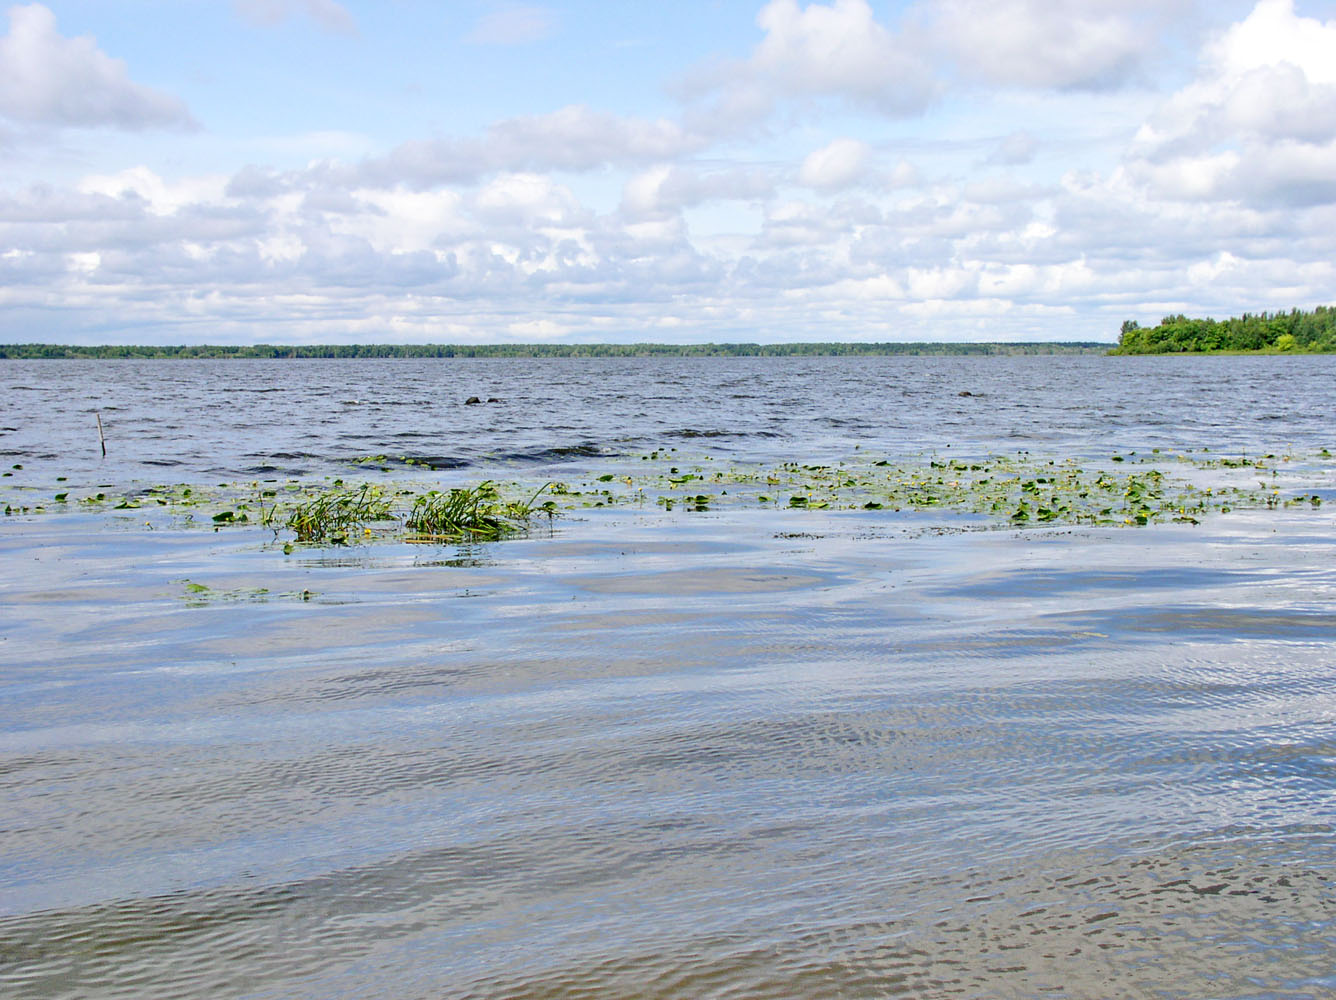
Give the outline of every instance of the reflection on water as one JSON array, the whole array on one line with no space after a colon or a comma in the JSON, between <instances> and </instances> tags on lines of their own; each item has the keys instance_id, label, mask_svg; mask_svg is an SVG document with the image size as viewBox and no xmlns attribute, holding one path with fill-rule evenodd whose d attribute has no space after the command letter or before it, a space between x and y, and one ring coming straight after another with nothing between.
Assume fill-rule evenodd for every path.
<instances>
[{"instance_id":1,"label":"reflection on water","mask_svg":"<svg viewBox=\"0 0 1336 1000\"><path fill-rule=\"evenodd\" d=\"M1148 529L939 535L831 515L732 513L673 520L658 514L600 513L546 535L463 551L374 545L351 553L281 555L263 532L110 534L95 519L53 518L5 525L0 587L15 615L0 647L0 994L17 997L870 997L1323 996L1333 992L1336 753L1330 519L1317 512ZM184 579L223 593L265 587L266 600L186 600Z\"/></svg>"}]
</instances>

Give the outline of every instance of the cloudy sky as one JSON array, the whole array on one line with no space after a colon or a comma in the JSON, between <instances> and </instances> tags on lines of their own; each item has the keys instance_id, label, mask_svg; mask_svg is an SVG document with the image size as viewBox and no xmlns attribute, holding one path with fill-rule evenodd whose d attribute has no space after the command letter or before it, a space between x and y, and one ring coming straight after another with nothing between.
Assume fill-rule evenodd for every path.
<instances>
[{"instance_id":1,"label":"cloudy sky","mask_svg":"<svg viewBox=\"0 0 1336 1000\"><path fill-rule=\"evenodd\" d=\"M1313 0L677 0L676 4L506 3L487 0L52 0L7 7L0 31L0 341L76 343L933 340L1112 340L1127 317L1150 323L1168 312L1216 315L1336 302L1336 3Z\"/></svg>"}]
</instances>

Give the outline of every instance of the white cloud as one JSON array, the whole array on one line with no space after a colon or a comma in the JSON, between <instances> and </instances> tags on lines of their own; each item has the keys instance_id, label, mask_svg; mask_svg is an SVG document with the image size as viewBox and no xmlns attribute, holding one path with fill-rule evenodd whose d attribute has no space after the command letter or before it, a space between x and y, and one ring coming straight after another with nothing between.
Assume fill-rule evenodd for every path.
<instances>
[{"instance_id":1,"label":"white cloud","mask_svg":"<svg viewBox=\"0 0 1336 1000\"><path fill-rule=\"evenodd\" d=\"M586 213L570 190L541 175L527 173L523 174L507 174L496 177L481 189L473 200L475 211L484 219L493 223L505 223L525 225L565 225L582 218Z\"/></svg>"},{"instance_id":2,"label":"white cloud","mask_svg":"<svg viewBox=\"0 0 1336 1000\"><path fill-rule=\"evenodd\" d=\"M205 203L215 203L221 199L227 187L227 179L221 176L198 176L169 183L150 169L140 166L109 175L90 175L79 184L78 189L81 193L120 199L132 197L141 201L148 210L156 214L167 215L180 211L183 207Z\"/></svg>"},{"instance_id":3,"label":"white cloud","mask_svg":"<svg viewBox=\"0 0 1336 1000\"><path fill-rule=\"evenodd\" d=\"M1017 130L1004 137L986 159L989 164L1009 166L1020 166L1031 162L1038 148L1038 140L1027 130Z\"/></svg>"},{"instance_id":4,"label":"white cloud","mask_svg":"<svg viewBox=\"0 0 1336 1000\"><path fill-rule=\"evenodd\" d=\"M521 45L533 43L551 35L556 28L557 20L555 12L546 7L525 5L505 7L481 16L464 40L474 44L503 45Z\"/></svg>"},{"instance_id":5,"label":"white cloud","mask_svg":"<svg viewBox=\"0 0 1336 1000\"><path fill-rule=\"evenodd\" d=\"M1260 0L1245 21L1230 26L1207 50L1208 60L1225 75L1238 75L1252 69L1288 63L1300 68L1311 81L1336 84L1336 60L1332 57L1336 44L1336 19L1324 22L1295 15L1293 0Z\"/></svg>"},{"instance_id":6,"label":"white cloud","mask_svg":"<svg viewBox=\"0 0 1336 1000\"><path fill-rule=\"evenodd\" d=\"M371 209L358 218L344 221L340 225L354 228L382 253L429 250L458 241L474 232L478 227L464 216L464 197L453 191L416 192L400 190L367 190L356 191L359 203Z\"/></svg>"},{"instance_id":7,"label":"white cloud","mask_svg":"<svg viewBox=\"0 0 1336 1000\"><path fill-rule=\"evenodd\" d=\"M877 22L866 0L836 0L830 5L813 3L802 9L795 0L772 0L756 17L766 36L751 57L751 69L785 91L798 94L839 94L895 113L923 110L932 90L926 81L926 66L911 49Z\"/></svg>"},{"instance_id":8,"label":"white cloud","mask_svg":"<svg viewBox=\"0 0 1336 1000\"><path fill-rule=\"evenodd\" d=\"M849 230L847 222L827 210L826 206L802 201L792 200L768 206L758 246L770 248L801 247L809 248L831 243L847 235Z\"/></svg>"},{"instance_id":9,"label":"white cloud","mask_svg":"<svg viewBox=\"0 0 1336 1000\"><path fill-rule=\"evenodd\" d=\"M583 169L608 163L672 158L700 147L704 143L685 132L681 126L665 119L650 120L595 111L583 105L570 105L550 114L507 119L492 126L487 135L488 152L498 165L534 161L562 169Z\"/></svg>"},{"instance_id":10,"label":"white cloud","mask_svg":"<svg viewBox=\"0 0 1336 1000\"><path fill-rule=\"evenodd\" d=\"M1336 18L1325 22L1296 15L1292 0L1260 0L1246 19L1231 26L1205 47L1195 80L1168 99L1139 130L1129 155L1128 172L1163 197L1252 201L1258 203L1316 204L1336 200L1336 180L1332 180L1336 148Z\"/></svg>"},{"instance_id":11,"label":"white cloud","mask_svg":"<svg viewBox=\"0 0 1336 1000\"><path fill-rule=\"evenodd\" d=\"M830 190L846 188L860 180L866 173L870 151L867 144L859 140L848 138L840 138L808 154L801 164L798 177L800 183L812 188Z\"/></svg>"},{"instance_id":12,"label":"white cloud","mask_svg":"<svg viewBox=\"0 0 1336 1000\"><path fill-rule=\"evenodd\" d=\"M908 161L902 159L887 173L882 178L882 183L889 190L900 188L914 187L920 184L922 178L918 169Z\"/></svg>"},{"instance_id":13,"label":"white cloud","mask_svg":"<svg viewBox=\"0 0 1336 1000\"><path fill-rule=\"evenodd\" d=\"M535 319L509 323L507 329L519 338L544 340L556 338L572 332L572 328L565 324L556 323L549 319Z\"/></svg>"},{"instance_id":14,"label":"white cloud","mask_svg":"<svg viewBox=\"0 0 1336 1000\"><path fill-rule=\"evenodd\" d=\"M355 171L364 182L376 185L403 184L416 187L430 187L447 183L469 183L494 172L550 170L585 171L609 165L625 165L670 160L703 147L706 141L668 120L624 117L573 104L548 114L505 119L492 125L481 139L446 139L405 142L385 156L365 161Z\"/></svg>"},{"instance_id":15,"label":"white cloud","mask_svg":"<svg viewBox=\"0 0 1336 1000\"><path fill-rule=\"evenodd\" d=\"M356 22L351 13L340 3L335 0L234 0L234 5L239 14L250 23L267 27L276 25L303 13L327 30L339 33L351 34L356 32Z\"/></svg>"},{"instance_id":16,"label":"white cloud","mask_svg":"<svg viewBox=\"0 0 1336 1000\"><path fill-rule=\"evenodd\" d=\"M1142 0L940 0L927 9L937 44L954 57L963 74L994 84L1041 88L1102 90L1127 82L1151 48L1153 36L1146 12L1149 5Z\"/></svg>"},{"instance_id":17,"label":"white cloud","mask_svg":"<svg viewBox=\"0 0 1336 1000\"><path fill-rule=\"evenodd\" d=\"M748 59L699 71L689 89L710 95L713 102L701 117L702 127L726 130L768 116L777 99L837 98L896 117L918 114L931 104L938 91L930 66L913 44L879 24L866 0L832 0L831 4L812 3L803 8L796 0L770 0L755 19L764 36Z\"/></svg>"},{"instance_id":18,"label":"white cloud","mask_svg":"<svg viewBox=\"0 0 1336 1000\"><path fill-rule=\"evenodd\" d=\"M1097 93L1090 88L1129 79L1130 64L1082 76L1050 52L1036 5L1000 0L1019 20L999 49L1036 37L1038 68L1017 71L1003 51L988 54L955 104L950 90L922 122L887 122L914 109L891 100L900 79L920 102L932 91L930 23L911 12L902 26L879 25L863 0L775 0L762 10L760 42L720 70L709 90L715 125L730 122L720 107L785 112L736 132L703 130L670 116L615 114L575 103L546 114L512 115L471 137L407 142L369 159L359 132L302 138L315 159L306 169L281 171L259 160L229 177L182 174L143 143L144 166L97 168L78 181L0 190L0 299L26 312L0 313L0 334L48 309L50 331L112 323L127 336L158 325L181 336L181 316L207 320L211 337L330 337L479 340L559 338L810 339L813 321L853 338L1112 338L1124 317L1317 304L1336 284L1336 123L1331 122L1333 24L1299 16L1285 0L1268 0L1169 71L1193 82L1155 103L1149 92ZM1089 24L1120 16L1116 0L1054 1L1053 14ZM979 80L1019 88L1068 88L1058 95L979 90ZM1128 0L1125 31L1141 31L1142 0ZM1090 144L1094 133L1118 136L1118 146ZM950 81L952 66L939 58L937 80ZM1141 118L1142 136L1117 157ZM1041 138L1044 163L1031 168Z\"/></svg>"},{"instance_id":19,"label":"white cloud","mask_svg":"<svg viewBox=\"0 0 1336 1000\"><path fill-rule=\"evenodd\" d=\"M667 165L659 165L630 177L624 186L620 210L629 218L640 219L662 214L675 214L686 208L717 200L753 201L769 197L774 191L773 181L762 170L742 168L705 173L689 168Z\"/></svg>"},{"instance_id":20,"label":"white cloud","mask_svg":"<svg viewBox=\"0 0 1336 1000\"><path fill-rule=\"evenodd\" d=\"M130 130L162 127L187 128L195 125L185 105L176 98L130 81L125 63L103 53L91 37L67 38L59 34L54 14L40 3L9 8L10 31L0 41L0 113L19 122L41 125L75 127L112 127Z\"/></svg>"}]
</instances>

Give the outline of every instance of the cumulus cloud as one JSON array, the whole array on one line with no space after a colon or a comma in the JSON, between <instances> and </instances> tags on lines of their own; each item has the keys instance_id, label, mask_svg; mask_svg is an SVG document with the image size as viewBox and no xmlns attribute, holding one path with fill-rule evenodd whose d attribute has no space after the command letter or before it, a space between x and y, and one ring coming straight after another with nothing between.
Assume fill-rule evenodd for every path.
<instances>
[{"instance_id":1,"label":"cumulus cloud","mask_svg":"<svg viewBox=\"0 0 1336 1000\"><path fill-rule=\"evenodd\" d=\"M925 64L908 45L877 22L866 0L836 0L830 5L814 3L802 9L795 0L773 0L758 13L757 22L766 35L749 61L752 72L791 94L839 94L894 113L922 111L932 93Z\"/></svg>"},{"instance_id":2,"label":"cumulus cloud","mask_svg":"<svg viewBox=\"0 0 1336 1000\"><path fill-rule=\"evenodd\" d=\"M9 33L0 40L0 114L27 124L63 127L111 127L129 130L194 127L194 123L184 104L174 97L132 82L124 62L102 53L93 37L66 38L59 33L54 13L39 3L9 8Z\"/></svg>"},{"instance_id":3,"label":"cumulus cloud","mask_svg":"<svg viewBox=\"0 0 1336 1000\"><path fill-rule=\"evenodd\" d=\"M679 212L683 209L716 200L738 200L749 201L767 198L774 192L774 182L764 171L745 168L707 172L674 165L659 165L630 177L624 186L621 207L623 213L629 218L638 219Z\"/></svg>"},{"instance_id":4,"label":"cumulus cloud","mask_svg":"<svg viewBox=\"0 0 1336 1000\"><path fill-rule=\"evenodd\" d=\"M704 93L716 122L756 122L788 100L798 115L769 118L763 147L678 119L615 114L580 105L503 119L475 136L405 142L380 157L320 145L306 169L279 170L258 161L229 176L182 176L160 165L104 169L62 188L51 181L0 192L0 333L55 301L62 316L114 317L128 332L199 316L213 335L246 339L281 322L282 336L481 340L616 336L757 339L809 338L816 317L850 337L1111 338L1129 314L1256 308L1323 301L1336 278L1336 124L1330 90L1336 83L1336 24L1299 16L1289 0L1265 0L1201 49L1192 81L1155 108L1148 92L1111 96L1096 89L1132 79L1125 40L1143 29L1143 0L1054 0L1052 25L1033 3L997 0L1017 21L970 73L969 82L1064 91L1058 99L1008 93L978 113L945 105L942 122L886 124L932 100L933 76L919 60L945 41L935 28L982 6L945 0L940 21L912 11L901 26L878 25L866 0L771 0L760 13L758 44L719 70ZM1131 131L1140 120L1115 117L1132 105L1147 124L1125 155L1080 146L1081 134L1053 115L1089 114ZM1122 17L1110 51L1079 72L1061 51L1063 35L1080 52L1088 25ZM1008 61L1028 38L1039 66L1020 69ZM1044 138L1044 170L1026 172L1040 142ZM303 4L273 4L270 12L310 14ZM1067 158L1074 168L1058 181L1050 170ZM826 117L806 116L818 98Z\"/></svg>"},{"instance_id":5,"label":"cumulus cloud","mask_svg":"<svg viewBox=\"0 0 1336 1000\"><path fill-rule=\"evenodd\" d=\"M699 66L679 88L688 99L708 99L693 109L693 119L702 130L726 134L769 117L780 100L841 99L855 107L895 117L920 115L961 83L1061 92L1112 90L1143 79L1147 62L1162 55L1160 35L1190 0L917 0L897 25L881 23L867 0L832 0L804 4L799 0L769 0L755 18L763 37L746 58Z\"/></svg>"},{"instance_id":6,"label":"cumulus cloud","mask_svg":"<svg viewBox=\"0 0 1336 1000\"><path fill-rule=\"evenodd\" d=\"M1136 72L1147 53L1153 50L1153 25L1144 2L1121 0L941 0L931 6L929 16L936 43L954 58L962 74L991 84L1065 90L1103 90L1123 84Z\"/></svg>"},{"instance_id":7,"label":"cumulus cloud","mask_svg":"<svg viewBox=\"0 0 1336 1000\"><path fill-rule=\"evenodd\" d=\"M800 166L798 178L801 183L811 188L829 190L845 188L859 181L866 174L870 152L867 144L859 140L841 137L807 155Z\"/></svg>"},{"instance_id":8,"label":"cumulus cloud","mask_svg":"<svg viewBox=\"0 0 1336 1000\"><path fill-rule=\"evenodd\" d=\"M918 114L931 104L938 91L931 67L914 44L879 23L866 0L837 0L800 6L797 0L769 0L755 19L764 36L746 60L715 65L707 71L699 71L686 88L689 95L710 97L709 111L700 118L724 129L765 117L779 99L835 98L896 117Z\"/></svg>"},{"instance_id":9,"label":"cumulus cloud","mask_svg":"<svg viewBox=\"0 0 1336 1000\"><path fill-rule=\"evenodd\" d=\"M304 14L328 31L347 34L355 33L357 29L356 22L351 13L341 4L333 0L234 0L234 5L238 13L250 23L266 27L275 26L292 17Z\"/></svg>"},{"instance_id":10,"label":"cumulus cloud","mask_svg":"<svg viewBox=\"0 0 1336 1000\"><path fill-rule=\"evenodd\" d=\"M671 159L702 148L706 140L665 119L650 120L596 111L581 105L571 105L545 115L517 117L496 122L481 139L448 139L413 141L401 145L383 157L366 161L358 169L359 176L371 183L429 187L440 184L470 182L496 171L588 170L608 165L632 165Z\"/></svg>"},{"instance_id":11,"label":"cumulus cloud","mask_svg":"<svg viewBox=\"0 0 1336 1000\"><path fill-rule=\"evenodd\" d=\"M147 167L140 166L106 175L91 175L84 178L77 187L80 192L86 194L99 194L111 198L130 198L140 201L152 212L165 215L176 212L186 206L218 202L226 187L227 179L217 175L204 175L168 181Z\"/></svg>"},{"instance_id":12,"label":"cumulus cloud","mask_svg":"<svg viewBox=\"0 0 1336 1000\"><path fill-rule=\"evenodd\" d=\"M757 243L757 247L809 247L822 245L839 239L847 234L847 227L844 221L834 216L822 205L801 201L791 200L768 207L762 231Z\"/></svg>"},{"instance_id":13,"label":"cumulus cloud","mask_svg":"<svg viewBox=\"0 0 1336 1000\"><path fill-rule=\"evenodd\" d=\"M585 214L577 199L568 188L538 174L504 174L493 179L478 192L473 200L475 210L480 217L491 223L527 226L546 225L566 225L577 221Z\"/></svg>"},{"instance_id":14,"label":"cumulus cloud","mask_svg":"<svg viewBox=\"0 0 1336 1000\"><path fill-rule=\"evenodd\" d=\"M1292 0L1261 0L1244 20L1234 24L1205 47L1195 80L1169 98L1139 130L1129 155L1128 174L1166 197L1197 199L1238 199L1297 204L1319 204L1336 198L1336 185L1331 179L1336 160L1336 19L1323 22L1296 14Z\"/></svg>"},{"instance_id":15,"label":"cumulus cloud","mask_svg":"<svg viewBox=\"0 0 1336 1000\"><path fill-rule=\"evenodd\" d=\"M1297 16L1291 0L1261 0L1246 19L1232 26L1205 49L1197 79L1170 98L1138 135L1138 149L1143 155L1154 156L1207 148L1216 143L1238 139L1320 141L1336 137L1336 19L1324 22Z\"/></svg>"},{"instance_id":16,"label":"cumulus cloud","mask_svg":"<svg viewBox=\"0 0 1336 1000\"><path fill-rule=\"evenodd\" d=\"M521 45L533 43L551 35L558 24L555 12L548 8L539 6L508 6L481 16L464 40L473 44L488 45Z\"/></svg>"}]
</instances>

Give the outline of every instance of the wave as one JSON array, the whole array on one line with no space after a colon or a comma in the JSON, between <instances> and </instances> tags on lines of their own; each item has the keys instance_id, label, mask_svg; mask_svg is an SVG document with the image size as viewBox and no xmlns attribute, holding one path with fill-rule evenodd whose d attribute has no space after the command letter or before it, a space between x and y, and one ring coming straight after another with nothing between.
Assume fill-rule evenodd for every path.
<instances>
[{"instance_id":1,"label":"wave","mask_svg":"<svg viewBox=\"0 0 1336 1000\"><path fill-rule=\"evenodd\" d=\"M594 442L585 442L574 445L556 446L532 450L525 450L502 453L494 457L505 461L531 463L539 464L583 458L614 457L622 452Z\"/></svg>"}]
</instances>

